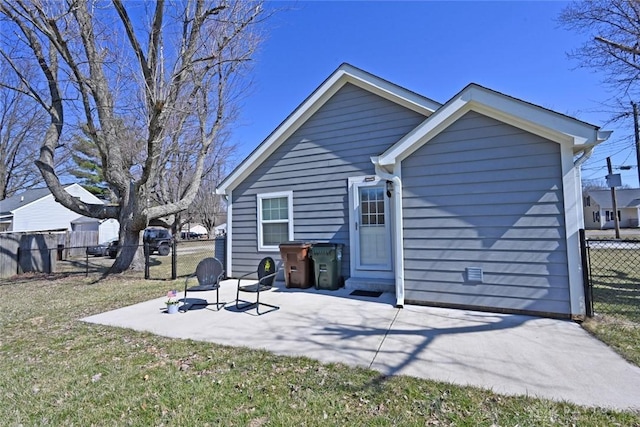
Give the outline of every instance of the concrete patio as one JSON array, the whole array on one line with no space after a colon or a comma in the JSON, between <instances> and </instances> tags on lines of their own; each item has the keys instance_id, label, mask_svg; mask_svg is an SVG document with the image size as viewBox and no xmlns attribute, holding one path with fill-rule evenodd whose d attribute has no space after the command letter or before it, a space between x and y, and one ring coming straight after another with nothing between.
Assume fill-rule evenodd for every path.
<instances>
[{"instance_id":1,"label":"concrete patio","mask_svg":"<svg viewBox=\"0 0 640 427\"><path fill-rule=\"evenodd\" d=\"M280 306L279 310L257 316L255 308L239 312L234 305L236 280L226 280L222 285L219 298L228 304L216 312L214 306L195 308L185 313L167 315L163 297L82 319L87 322L150 332L167 337L199 340L233 346L245 346L264 349L281 355L306 356L324 362L339 362L354 366L370 367L386 375L407 375L464 385L471 385L510 395L528 395L598 407L640 410L640 368L628 363L607 346L591 336L574 322L517 315L510 315L406 305L403 309L394 308L394 297L388 293L376 298L352 296L348 290L328 291L276 288L260 295L262 301ZM215 292L189 294L189 298L203 298L215 302Z\"/></svg>"}]
</instances>

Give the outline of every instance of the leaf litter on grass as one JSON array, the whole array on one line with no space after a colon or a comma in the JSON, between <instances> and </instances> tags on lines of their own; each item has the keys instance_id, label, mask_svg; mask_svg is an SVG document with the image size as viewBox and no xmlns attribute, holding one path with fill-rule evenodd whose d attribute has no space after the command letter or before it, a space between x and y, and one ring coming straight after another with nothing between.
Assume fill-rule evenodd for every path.
<instances>
[{"instance_id":1,"label":"leaf litter on grass","mask_svg":"<svg viewBox=\"0 0 640 427\"><path fill-rule=\"evenodd\" d=\"M25 425L55 424L60 425L194 425L307 425L521 425L640 425L640 414L595 409L519 396L502 396L488 391L407 377L385 377L374 371L337 364L325 364L306 358L291 358L243 348L234 348L186 340L177 340L129 330L82 323L77 318L116 308L124 287L131 303L158 297L158 283L117 279L97 283L72 278L43 284L38 281L0 287L0 293L19 293L24 297L11 303L0 295L0 319L3 325L3 335L0 344L0 387L6 399L0 410L0 417ZM65 303L78 309L60 313L55 310L61 303L54 298L65 298ZM222 406L210 402L225 402Z\"/></svg>"}]
</instances>

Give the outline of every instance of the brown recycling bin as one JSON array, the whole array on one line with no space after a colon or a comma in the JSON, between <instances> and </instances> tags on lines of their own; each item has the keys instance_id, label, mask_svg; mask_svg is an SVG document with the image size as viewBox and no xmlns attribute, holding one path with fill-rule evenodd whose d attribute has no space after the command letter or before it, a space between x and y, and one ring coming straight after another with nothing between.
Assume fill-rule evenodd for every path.
<instances>
[{"instance_id":1,"label":"brown recycling bin","mask_svg":"<svg viewBox=\"0 0 640 427\"><path fill-rule=\"evenodd\" d=\"M287 288L308 288L313 286L311 271L311 265L308 253L311 247L311 243L301 242L286 242L279 245L281 257L284 263L284 268L285 284Z\"/></svg>"}]
</instances>

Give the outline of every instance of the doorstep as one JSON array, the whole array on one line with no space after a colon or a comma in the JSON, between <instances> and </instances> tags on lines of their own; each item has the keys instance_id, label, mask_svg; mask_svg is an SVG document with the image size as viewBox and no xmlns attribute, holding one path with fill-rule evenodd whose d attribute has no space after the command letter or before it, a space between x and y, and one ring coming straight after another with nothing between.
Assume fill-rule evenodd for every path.
<instances>
[{"instance_id":1,"label":"doorstep","mask_svg":"<svg viewBox=\"0 0 640 427\"><path fill-rule=\"evenodd\" d=\"M345 288L348 290L353 290L376 291L395 294L395 279L363 278L359 278L349 277L345 282Z\"/></svg>"}]
</instances>

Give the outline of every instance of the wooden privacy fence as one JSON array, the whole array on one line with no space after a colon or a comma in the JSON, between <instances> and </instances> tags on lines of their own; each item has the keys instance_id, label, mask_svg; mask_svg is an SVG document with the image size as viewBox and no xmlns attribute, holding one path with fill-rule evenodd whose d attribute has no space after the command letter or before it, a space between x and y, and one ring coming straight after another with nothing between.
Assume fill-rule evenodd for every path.
<instances>
[{"instance_id":1,"label":"wooden privacy fence","mask_svg":"<svg viewBox=\"0 0 640 427\"><path fill-rule=\"evenodd\" d=\"M77 232L60 231L58 232L0 233L0 279L2 279L26 272L38 272L51 273L56 271L55 264L58 259L66 259L70 257L77 257L85 255L86 247L97 244L98 236L98 231L81 231Z\"/></svg>"},{"instance_id":2,"label":"wooden privacy fence","mask_svg":"<svg viewBox=\"0 0 640 427\"><path fill-rule=\"evenodd\" d=\"M87 253L86 246L69 247L62 243L71 241L64 231L59 233L38 233L34 234L6 233L0 234L0 279L5 279L24 272L40 272L48 274L82 274L86 276L98 273L105 274L113 264L111 256ZM224 264L226 237L219 237L215 239L174 240L169 256L164 256L146 249L144 278L156 280L172 280L185 277L194 273L199 262L206 257L216 257ZM76 240L80 244L85 242Z\"/></svg>"},{"instance_id":3,"label":"wooden privacy fence","mask_svg":"<svg viewBox=\"0 0 640 427\"><path fill-rule=\"evenodd\" d=\"M54 270L55 257L57 256L56 251L51 250L56 248L61 237L64 239L66 233L3 233L0 237L0 278L6 278L24 272L50 272Z\"/></svg>"},{"instance_id":4,"label":"wooden privacy fence","mask_svg":"<svg viewBox=\"0 0 640 427\"><path fill-rule=\"evenodd\" d=\"M66 239L63 243L66 248L71 248L65 251L63 259L71 257L77 257L85 255L86 246L92 246L98 244L98 240L99 236L98 231L75 231L66 233Z\"/></svg>"}]
</instances>

